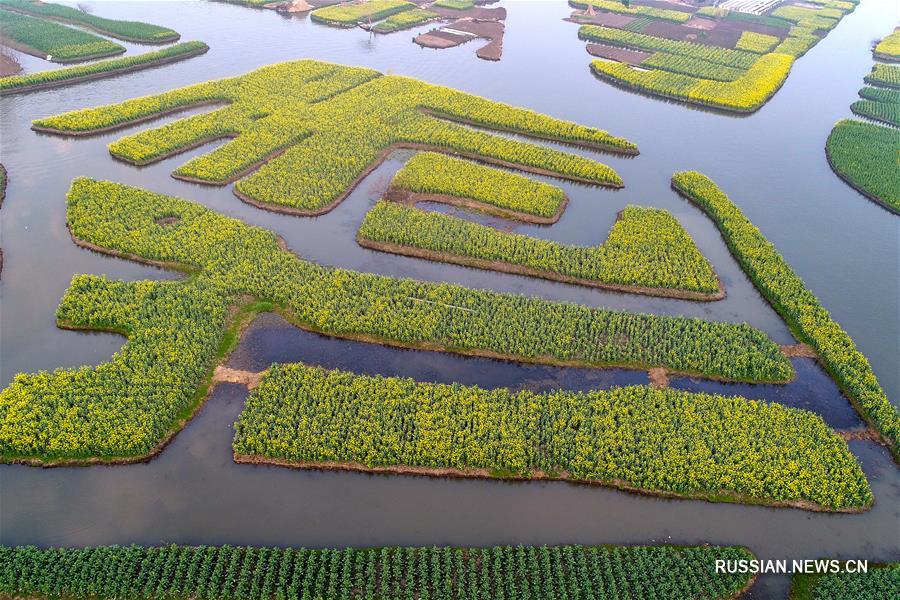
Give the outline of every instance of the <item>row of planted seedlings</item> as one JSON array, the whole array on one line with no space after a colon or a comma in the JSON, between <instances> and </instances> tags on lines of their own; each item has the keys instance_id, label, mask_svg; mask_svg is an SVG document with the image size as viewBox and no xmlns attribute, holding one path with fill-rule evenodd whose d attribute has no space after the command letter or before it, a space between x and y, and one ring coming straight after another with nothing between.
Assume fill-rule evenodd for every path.
<instances>
[{"instance_id":1,"label":"row of planted seedlings","mask_svg":"<svg viewBox=\"0 0 900 600\"><path fill-rule=\"evenodd\" d=\"M708 6L697 11L677 10L670 16L649 14L650 7L627 7L603 0L569 2L574 7L628 15L640 15L639 20L620 27L595 25L588 14L573 15L573 20L585 23L579 30L579 38L595 43L650 54L647 58L637 59L636 66L614 59L596 59L591 64L592 71L599 77L620 86L663 97L729 111L750 112L757 110L776 93L788 76L794 60L804 54L835 26L843 16L855 8L855 3L835 1L826 6L781 6L762 16L737 13ZM747 27L765 27L764 31L783 32L776 35L749 30L743 31L732 47L664 37L641 32L658 20L684 22L693 18L708 23L713 29L725 21L747 23Z\"/></svg>"},{"instance_id":2,"label":"row of planted seedlings","mask_svg":"<svg viewBox=\"0 0 900 600\"><path fill-rule=\"evenodd\" d=\"M138 459L156 451L203 401L210 372L227 350L229 308L248 296L269 301L246 310L276 309L298 326L336 336L412 347L562 364L653 366L727 379L784 381L792 375L790 362L764 334L745 325L595 309L525 297L321 267L302 260L283 249L275 235L189 202L116 184L80 179L74 183L68 199L68 225L77 241L103 251L188 270L193 277L183 282L116 282L93 276L77 276L58 311L61 325L119 331L130 337L119 353L99 367L18 376L0 395L0 447L6 460ZM565 478L677 496L792 505L830 510L861 510L872 501L866 479L843 440L812 413L754 401L640 387L587 394L560 392L542 395L364 377L297 366L272 369L255 393L241 418L234 447L238 455L279 463L331 462L333 466L452 468L464 475ZM318 453L334 436L349 443L336 454ZM317 421L317 427L296 427L300 414ZM283 408L271 411L266 404L277 395ZM355 453L359 444L377 454ZM367 420L368 432L355 432Z\"/></svg>"},{"instance_id":3,"label":"row of planted seedlings","mask_svg":"<svg viewBox=\"0 0 900 600\"><path fill-rule=\"evenodd\" d=\"M395 176L384 200L376 204L366 215L357 235L360 244L369 248L435 260L611 289L704 300L721 298L724 293L711 266L676 219L665 210L630 206L621 211L606 241L598 246L574 246L502 230L449 215L421 210L414 205L423 201L437 201L525 222L550 224L559 218L568 199L559 187L535 181L521 175L440 154L427 152L414 155Z\"/></svg>"},{"instance_id":4,"label":"row of planted seedlings","mask_svg":"<svg viewBox=\"0 0 900 600\"><path fill-rule=\"evenodd\" d=\"M749 574L719 574L713 569L717 560L739 561L754 558L746 548L721 546L499 546L480 548L429 547L420 548L324 549L211 546L192 547L171 545L162 547L112 546L77 549L40 549L33 547L0 547L0 593L14 597L26 596L63 597L78 600L123 598L197 600L297 600L306 598L404 600L427 597L436 600L513 599L575 597L591 600L693 598L699 600L735 598L754 578Z\"/></svg>"},{"instance_id":5,"label":"row of planted seedlings","mask_svg":"<svg viewBox=\"0 0 900 600\"><path fill-rule=\"evenodd\" d=\"M850 108L854 114L867 120L843 119L835 124L827 139L825 149L828 162L834 172L860 193L896 214L900 214L900 171L897 167L897 156L900 149L900 66L878 62L863 79L867 85L858 91L861 99L854 102ZM872 50L876 58L900 60L900 54L893 46L882 41ZM900 37L896 31L885 38Z\"/></svg>"},{"instance_id":6,"label":"row of planted seedlings","mask_svg":"<svg viewBox=\"0 0 900 600\"><path fill-rule=\"evenodd\" d=\"M147 23L106 18L64 5L26 0L0 0L0 28L6 44L18 50L55 62L66 63L86 61L124 53L126 49L122 45L95 35L86 29L114 38L144 44L166 44L179 40L179 34L171 29ZM87 64L0 78L0 95L26 92L77 83L153 67L193 57L205 53L209 48L199 40L169 46L163 49L127 57L95 61Z\"/></svg>"}]
</instances>

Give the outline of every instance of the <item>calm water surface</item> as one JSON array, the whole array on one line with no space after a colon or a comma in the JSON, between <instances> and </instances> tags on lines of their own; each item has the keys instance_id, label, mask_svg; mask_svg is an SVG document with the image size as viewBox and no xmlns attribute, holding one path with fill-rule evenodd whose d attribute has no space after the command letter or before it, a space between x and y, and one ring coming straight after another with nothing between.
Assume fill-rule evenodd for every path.
<instances>
[{"instance_id":1,"label":"calm water surface","mask_svg":"<svg viewBox=\"0 0 900 600\"><path fill-rule=\"evenodd\" d=\"M503 59L498 64L475 59L473 45L440 51L419 49L408 32L382 37L321 27L303 19L208 2L104 3L94 13L146 20L175 27L185 40L200 39L211 45L209 54L167 67L105 81L1 99L2 160L12 178L0 216L4 264L0 286L0 385L6 386L17 372L102 363L123 344L121 336L63 332L54 327L54 311L73 274L98 273L124 279L173 278L171 273L75 248L65 227L64 195L73 177L86 174L195 200L216 210L277 231L299 255L325 264L623 309L751 323L780 343L793 342L790 332L744 276L708 219L669 189L673 171L697 168L714 179L779 249L866 354L893 403L900 399L900 289L900 221L847 187L828 169L822 147L833 123L846 116L871 62L870 42L893 29L897 5L890 0L863 0L859 8L796 64L785 86L760 112L745 118L728 117L621 91L592 78L576 26L560 20L571 10L562 2L510 2ZM397 151L331 214L312 219L277 215L242 204L229 189L190 185L168 177L171 170L214 144L142 169L112 161L104 146L124 133L77 140L34 134L28 124L35 118L242 73L272 62L311 57L413 76L612 131L638 143L642 153L635 159L583 152L616 168L627 186L619 192L563 183L572 203L553 227L518 226L517 231L569 243L598 244L604 240L617 212L629 203L662 207L676 215L725 282L729 298L716 303L696 303L607 292L383 254L360 248L353 240L360 221L410 153ZM595 543L707 542L746 545L761 557L900 559L900 481L887 453L873 443L850 443L872 483L876 505L864 515L820 515L802 511L658 499L561 483L507 483L306 472L232 464L230 446L233 424L247 392L240 386L224 385L159 459L145 465L44 470L0 465L0 544L70 545L179 542L327 546L400 544ZM273 362L301 361L362 372L527 389L588 389L646 382L646 373L618 370L559 369L386 348L334 340L301 332L268 314L254 323L230 361L235 366L260 370ZM816 364L797 359L798 380L787 386L745 386L675 378L673 387L758 397L815 411L837 428L859 427L859 419ZM755 598L784 597L787 579L763 576L751 594ZM47 67L38 60L21 59L28 71Z\"/></svg>"}]
</instances>

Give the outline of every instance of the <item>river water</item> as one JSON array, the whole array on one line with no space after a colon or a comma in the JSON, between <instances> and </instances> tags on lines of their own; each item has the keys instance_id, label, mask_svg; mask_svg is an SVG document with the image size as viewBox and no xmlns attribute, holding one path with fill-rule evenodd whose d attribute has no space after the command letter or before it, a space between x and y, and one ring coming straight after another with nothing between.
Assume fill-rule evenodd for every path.
<instances>
[{"instance_id":1,"label":"river water","mask_svg":"<svg viewBox=\"0 0 900 600\"><path fill-rule=\"evenodd\" d=\"M74 176L102 178L181 196L279 233L298 254L319 263L630 310L751 323L782 344L794 341L786 327L745 278L708 218L669 189L673 171L696 168L714 179L784 255L869 358L891 401L900 400L900 288L900 221L848 187L829 170L822 149L833 122L846 116L871 62L870 41L889 33L897 19L892 0L865 0L800 61L774 99L753 116L731 117L625 92L594 79L564 2L505 2L509 12L501 62L476 60L474 43L436 52L411 43L412 31L377 38L361 30L336 30L271 12L209 2L93 3L97 15L140 19L176 28L184 40L203 39L212 49L203 57L131 75L0 100L1 159L11 179L0 217L4 263L0 285L0 385L6 386L16 373L104 362L124 341L116 335L67 332L54 327L54 311L73 274L94 273L128 279L177 277L171 273L75 248L65 227L65 193ZM561 182L572 201L560 221L552 227L520 226L517 231L569 243L602 243L619 210L629 203L666 208L678 218L725 282L729 297L721 302L699 303L614 293L378 253L358 247L353 238L363 216L410 153L397 151L332 212L319 218L297 218L263 211L240 202L229 189L186 184L168 176L173 169L213 144L141 169L111 160L104 146L124 133L75 140L35 134L28 127L33 118L163 91L204 80L238 75L272 62L311 57L407 75L612 131L638 143L642 154L635 159L583 152L616 168L627 186L617 192ZM867 442L850 443L872 483L876 505L862 515L824 515L801 511L651 498L607 489L546 482L513 483L308 472L233 464L231 456L232 425L247 393L241 386L221 385L201 412L159 457L147 465L46 469L0 465L0 543L54 545L193 543L269 544L294 546L708 542L746 545L760 557L900 559L900 478L885 449ZM330 339L299 331L272 315L258 318L229 362L235 367L261 369L274 362L303 361L328 367L430 380L535 389L585 389L646 382L646 373L618 370L561 369L387 348ZM830 380L813 362L796 358L799 380L787 386L740 386L675 378L673 386L758 397L818 411L833 427L856 428L860 422ZM749 594L757 599L785 597L788 579L766 575ZM27 70L46 68L39 60L21 59Z\"/></svg>"}]
</instances>

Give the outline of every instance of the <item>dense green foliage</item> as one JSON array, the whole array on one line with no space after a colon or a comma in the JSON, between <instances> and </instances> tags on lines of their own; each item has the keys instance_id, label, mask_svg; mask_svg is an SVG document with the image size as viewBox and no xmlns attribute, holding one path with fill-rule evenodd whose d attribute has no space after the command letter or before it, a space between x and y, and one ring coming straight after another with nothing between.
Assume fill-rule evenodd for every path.
<instances>
[{"instance_id":1,"label":"dense green foliage","mask_svg":"<svg viewBox=\"0 0 900 600\"><path fill-rule=\"evenodd\" d=\"M736 45L736 49L744 50L761 54L771 51L773 47L779 43L779 38L775 36L749 31L743 31Z\"/></svg>"},{"instance_id":2,"label":"dense green foliage","mask_svg":"<svg viewBox=\"0 0 900 600\"><path fill-rule=\"evenodd\" d=\"M179 38L179 34L171 29L141 22L127 21L103 18L65 5L31 0L0 0L0 8L7 8L40 17L74 23L122 40L149 43L166 43L175 41Z\"/></svg>"},{"instance_id":3,"label":"dense green foliage","mask_svg":"<svg viewBox=\"0 0 900 600\"><path fill-rule=\"evenodd\" d=\"M877 59L895 61L900 60L900 28L896 28L893 32L878 42L874 50L874 55Z\"/></svg>"},{"instance_id":4,"label":"dense green foliage","mask_svg":"<svg viewBox=\"0 0 900 600\"><path fill-rule=\"evenodd\" d=\"M130 339L111 361L97 367L18 376L0 395L0 452L5 458L26 457L46 459L145 455L169 431L179 428L178 417L189 409L222 337L226 307L248 296L271 302L295 325L336 336L472 354L492 354L525 361L660 367L731 379L784 381L792 376L791 364L764 334L746 325L604 310L525 297L323 267L300 259L281 247L275 234L221 215L193 203L117 184L77 179L68 196L67 223L74 237L109 251L188 270L194 275L183 283L116 283L93 277L76 278L59 308L60 323L120 331Z\"/></svg>"},{"instance_id":5,"label":"dense green foliage","mask_svg":"<svg viewBox=\"0 0 900 600\"><path fill-rule=\"evenodd\" d=\"M607 27L591 25L582 25L579 30L579 37L590 41L641 50L667 53L701 60L726 66L744 69L751 67L759 57L754 53L706 45L694 42L675 40Z\"/></svg>"},{"instance_id":6,"label":"dense green foliage","mask_svg":"<svg viewBox=\"0 0 900 600\"><path fill-rule=\"evenodd\" d=\"M873 85L897 88L900 88L900 66L876 63L873 67L872 71L864 78L866 83Z\"/></svg>"},{"instance_id":7,"label":"dense green foliage","mask_svg":"<svg viewBox=\"0 0 900 600\"><path fill-rule=\"evenodd\" d=\"M723 65L696 58L661 52L656 52L640 64L641 68L653 68L674 73L679 73L705 79L720 81L733 81L740 78L746 71L742 69Z\"/></svg>"},{"instance_id":8,"label":"dense green foliage","mask_svg":"<svg viewBox=\"0 0 900 600\"><path fill-rule=\"evenodd\" d=\"M852 401L859 412L883 437L897 457L900 437L900 416L881 388L865 356L857 350L851 338L831 317L827 311L775 248L711 180L696 172L680 172L673 175L673 186L688 198L702 208L718 225L732 253L759 290L786 321L799 339L815 348L821 362ZM900 181L898 170L893 168L894 182Z\"/></svg>"},{"instance_id":9,"label":"dense green foliage","mask_svg":"<svg viewBox=\"0 0 900 600\"><path fill-rule=\"evenodd\" d=\"M368 212L357 235L358 239L397 245L414 251L418 249L439 253L441 260L465 264L471 259L536 270L544 277L558 280L559 276L574 278L585 284L632 286L714 294L718 291L718 281L712 268L674 217L665 210L630 206L622 212L603 245L591 247L574 246L501 230L448 215L426 211L392 202L381 201Z\"/></svg>"},{"instance_id":10,"label":"dense green foliage","mask_svg":"<svg viewBox=\"0 0 900 600\"><path fill-rule=\"evenodd\" d=\"M649 6L635 5L633 6L625 4L616 0L569 0L570 6L580 9L585 9L591 6L602 11L614 13L647 17L681 23L687 22L692 16L691 12L657 8Z\"/></svg>"},{"instance_id":11,"label":"dense green foliage","mask_svg":"<svg viewBox=\"0 0 900 600\"><path fill-rule=\"evenodd\" d=\"M550 218L559 213L566 198L561 188L514 173L431 152L422 152L415 155L397 172L390 187L422 194L438 194L473 200L484 206L482 210L508 216L512 213L522 213L539 217Z\"/></svg>"},{"instance_id":12,"label":"dense green foliage","mask_svg":"<svg viewBox=\"0 0 900 600\"><path fill-rule=\"evenodd\" d=\"M780 87L788 76L794 59L785 54L771 53L763 55L740 77L732 81L717 81L658 70L639 70L623 63L598 60L593 61L591 67L598 76L646 92L687 102L729 110L747 112L759 109Z\"/></svg>"},{"instance_id":13,"label":"dense green foliage","mask_svg":"<svg viewBox=\"0 0 900 600\"><path fill-rule=\"evenodd\" d=\"M311 14L311 20L326 24L346 27L369 21L376 21L404 11L416 8L416 5L405 0L365 0L359 2L333 5L313 10Z\"/></svg>"},{"instance_id":14,"label":"dense green foliage","mask_svg":"<svg viewBox=\"0 0 900 600\"><path fill-rule=\"evenodd\" d=\"M897 104L900 104L900 90L885 88L867 86L859 90L859 96L866 99L878 102Z\"/></svg>"},{"instance_id":15,"label":"dense green foliage","mask_svg":"<svg viewBox=\"0 0 900 600\"><path fill-rule=\"evenodd\" d=\"M205 52L209 47L201 41L191 41L173 45L154 52L94 62L88 64L0 78L0 94L5 94L28 91L60 82L70 81L75 83L84 78L92 78L102 73L112 76L119 72L152 67L162 61L170 61L177 57L188 58L199 52Z\"/></svg>"},{"instance_id":16,"label":"dense green foliage","mask_svg":"<svg viewBox=\"0 0 900 600\"><path fill-rule=\"evenodd\" d=\"M433 5L437 7L447 8L457 10L466 10L474 7L474 0L437 0Z\"/></svg>"},{"instance_id":17,"label":"dense green foliage","mask_svg":"<svg viewBox=\"0 0 900 600\"><path fill-rule=\"evenodd\" d=\"M813 413L758 401L641 386L583 393L560 391L541 394L469 386L422 383L407 379L364 376L296 364L272 366L250 395L235 426L234 451L239 454L300 463L349 463L367 468L401 466L440 470L448 468L476 475L533 477L538 470L550 477L600 483L685 496L770 502L810 502L832 510L867 506L873 501L866 479L844 440Z\"/></svg>"},{"instance_id":18,"label":"dense green foliage","mask_svg":"<svg viewBox=\"0 0 900 600\"><path fill-rule=\"evenodd\" d=\"M877 600L900 597L900 563L873 566L870 562L868 573L845 572L817 575L795 574L792 581L790 600Z\"/></svg>"},{"instance_id":19,"label":"dense green foliage","mask_svg":"<svg viewBox=\"0 0 900 600\"><path fill-rule=\"evenodd\" d=\"M749 583L750 575L715 574L715 560L749 560L754 556L745 548L708 546L685 547L665 546L500 546L481 548L437 548L308 549L239 547L192 547L171 545L162 547L107 547L43 550L33 547L0 547L0 593L16 597L33 596L63 597L72 600L345 600L355 599L402 600L420 599L447 600L527 599L564 597L597 600L621 598L714 600L732 598Z\"/></svg>"},{"instance_id":20,"label":"dense green foliage","mask_svg":"<svg viewBox=\"0 0 900 600\"><path fill-rule=\"evenodd\" d=\"M898 165L900 150L900 131L894 128L848 119L837 122L826 141L826 152L830 163L835 172L864 194L882 202L896 212L900 212L900 169Z\"/></svg>"},{"instance_id":21,"label":"dense green foliage","mask_svg":"<svg viewBox=\"0 0 900 600\"><path fill-rule=\"evenodd\" d=\"M239 77L205 83L108 106L72 112L35 121L35 127L60 133L96 131L202 103L219 102L229 105L211 113L184 118L158 128L127 136L109 145L113 156L139 164L149 163L209 139L238 136L213 151L190 160L176 170L175 176L219 184L239 178L260 162L270 161L236 184L236 191L246 199L259 203L282 206L304 213L325 212L341 200L356 180L392 146L424 145L489 161L511 163L525 169L538 169L583 182L620 186L622 181L612 168L579 155L470 128L447 119L469 122L490 129L503 129L537 137L562 140L573 144L636 153L635 144L602 131L405 77L383 76L375 71L307 60L273 65ZM423 107L446 118L438 118L422 111Z\"/></svg>"},{"instance_id":22,"label":"dense green foliage","mask_svg":"<svg viewBox=\"0 0 900 600\"><path fill-rule=\"evenodd\" d=\"M851 104L851 109L854 114L891 125L895 127L900 127L900 103L892 102L884 102L869 100L860 100ZM896 145L900 151L900 140ZM900 139L900 132L896 132L899 141Z\"/></svg>"},{"instance_id":23,"label":"dense green foliage","mask_svg":"<svg viewBox=\"0 0 900 600\"><path fill-rule=\"evenodd\" d=\"M224 327L227 300L211 288L168 282L118 282L95 276L75 276L56 313L60 323L68 327L114 331L128 336L128 341L112 359L96 368L62 369L49 373L17 376L8 388L0 392L0 453L9 456L31 456L81 458L93 456L122 456L148 453L173 427L176 419L189 409L200 384L211 365Z\"/></svg>"},{"instance_id":24,"label":"dense green foliage","mask_svg":"<svg viewBox=\"0 0 900 600\"><path fill-rule=\"evenodd\" d=\"M371 30L380 33L389 33L409 28L441 17L436 13L423 9L415 8L392 15L386 19L372 26Z\"/></svg>"},{"instance_id":25,"label":"dense green foliage","mask_svg":"<svg viewBox=\"0 0 900 600\"><path fill-rule=\"evenodd\" d=\"M53 22L22 15L11 11L0 11L0 34L16 47L27 48L42 53L47 59L57 62L69 62L118 54L126 51L123 46L89 33Z\"/></svg>"}]
</instances>

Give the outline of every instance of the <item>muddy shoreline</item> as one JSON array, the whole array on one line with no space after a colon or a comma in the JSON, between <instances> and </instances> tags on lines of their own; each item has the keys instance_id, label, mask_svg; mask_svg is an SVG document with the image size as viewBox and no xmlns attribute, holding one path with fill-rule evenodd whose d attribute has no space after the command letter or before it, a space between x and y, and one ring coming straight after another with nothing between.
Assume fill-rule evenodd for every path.
<instances>
[{"instance_id":1,"label":"muddy shoreline","mask_svg":"<svg viewBox=\"0 0 900 600\"><path fill-rule=\"evenodd\" d=\"M555 476L539 470L533 471L530 477L511 474L493 474L487 469L469 469L418 467L400 465L382 466L369 466L361 463L345 461L296 461L235 453L233 457L234 463L278 467L301 470L361 472L372 475L400 475L455 479L475 479L518 482L537 481L560 481L578 485L608 487L646 496L683 500L702 500L715 503L733 503L771 507L800 509L813 512L859 514L868 511L873 504L861 507L833 509L805 500L788 501L772 500L748 496L724 490L713 492L679 493L663 490L639 488L621 480L595 480L570 478L565 471Z\"/></svg>"}]
</instances>

